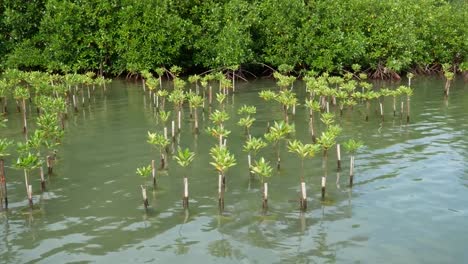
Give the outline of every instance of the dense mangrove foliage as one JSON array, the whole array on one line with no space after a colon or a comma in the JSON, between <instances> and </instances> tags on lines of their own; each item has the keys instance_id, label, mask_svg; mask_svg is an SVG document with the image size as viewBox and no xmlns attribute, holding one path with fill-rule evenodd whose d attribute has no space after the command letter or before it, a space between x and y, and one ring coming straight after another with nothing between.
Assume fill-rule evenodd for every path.
<instances>
[{"instance_id":1,"label":"dense mangrove foliage","mask_svg":"<svg viewBox=\"0 0 468 264\"><path fill-rule=\"evenodd\" d=\"M430 73L442 71L442 64L450 63L453 73L466 68L468 13L465 1L417 0L377 1L373 0L322 1L286 0L175 1L165 0L156 1L104 0L76 1L64 0L33 0L29 1L5 0L0 5L0 68L19 68L25 70L45 70L64 73L93 71L111 75L130 74L179 64L187 74L215 68L242 69L262 73L265 65L276 67L282 64L293 65L296 73L300 74L304 70L339 73L350 70L353 64L360 64L367 74L375 78L399 78L400 72Z\"/></svg>"}]
</instances>

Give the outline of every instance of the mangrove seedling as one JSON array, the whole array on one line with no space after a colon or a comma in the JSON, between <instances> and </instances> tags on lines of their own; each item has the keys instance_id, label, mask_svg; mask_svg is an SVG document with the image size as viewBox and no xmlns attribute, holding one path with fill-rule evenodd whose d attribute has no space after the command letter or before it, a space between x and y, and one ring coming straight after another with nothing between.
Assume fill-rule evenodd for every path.
<instances>
[{"instance_id":1,"label":"mangrove seedling","mask_svg":"<svg viewBox=\"0 0 468 264\"><path fill-rule=\"evenodd\" d=\"M301 161L300 187L301 187L300 207L303 211L307 208L307 196L305 182L305 177L304 162L305 158L311 158L315 156L316 152L318 152L320 147L318 145L308 144L304 144L298 140L289 141L288 148L289 152L295 153L300 157Z\"/></svg>"},{"instance_id":2,"label":"mangrove seedling","mask_svg":"<svg viewBox=\"0 0 468 264\"><path fill-rule=\"evenodd\" d=\"M363 146L363 143L360 141L352 139L351 139L344 143L344 146L348 153L350 153L351 157L350 158L350 174L349 183L351 187L353 184L354 171L355 157L357 150Z\"/></svg>"},{"instance_id":3,"label":"mangrove seedling","mask_svg":"<svg viewBox=\"0 0 468 264\"><path fill-rule=\"evenodd\" d=\"M262 157L260 160L256 161L254 166L251 167L251 172L260 176L263 185L262 204L262 208L267 210L268 206L268 183L266 179L272 176L272 172L273 170L269 163Z\"/></svg>"},{"instance_id":4,"label":"mangrove seedling","mask_svg":"<svg viewBox=\"0 0 468 264\"><path fill-rule=\"evenodd\" d=\"M445 85L444 88L444 92L445 96L447 96L449 95L449 91L451 84L451 83L454 78L454 72L450 71L451 65L449 64L443 64L443 70L444 76L446 79Z\"/></svg>"},{"instance_id":5,"label":"mangrove seedling","mask_svg":"<svg viewBox=\"0 0 468 264\"><path fill-rule=\"evenodd\" d=\"M290 134L295 132L295 130L294 125L292 125L288 124L283 121L277 122L275 121L273 126L271 128L270 126L270 131L264 135L267 141L272 142L274 145L275 150L277 158L277 167L278 171L280 168L280 164L281 160L280 155L280 147L281 140L283 140Z\"/></svg>"},{"instance_id":6,"label":"mangrove seedling","mask_svg":"<svg viewBox=\"0 0 468 264\"><path fill-rule=\"evenodd\" d=\"M19 169L23 169L24 173L26 190L29 202L30 207L32 208L33 204L32 190L32 186L29 181L29 175L31 170L36 168L40 166L40 162L38 156L29 152L26 153L28 154L23 153L19 156L15 165L15 167Z\"/></svg>"},{"instance_id":7,"label":"mangrove seedling","mask_svg":"<svg viewBox=\"0 0 468 264\"><path fill-rule=\"evenodd\" d=\"M30 94L28 89L24 87L19 87L14 90L14 98L17 100L21 100L22 104L23 120L23 131L26 135L27 131L27 127L26 108L26 100L30 98Z\"/></svg>"},{"instance_id":8,"label":"mangrove seedling","mask_svg":"<svg viewBox=\"0 0 468 264\"><path fill-rule=\"evenodd\" d=\"M251 162L252 158L251 153L253 156L254 161L257 154L259 150L267 146L267 143L260 138L250 137L247 140L244 145L243 150L248 153L248 165L250 172L251 170L252 164Z\"/></svg>"},{"instance_id":9,"label":"mangrove seedling","mask_svg":"<svg viewBox=\"0 0 468 264\"><path fill-rule=\"evenodd\" d=\"M233 154L231 154L225 146L218 146L210 148L210 154L213 160L210 164L218 171L218 199L219 209L222 210L224 209L224 198L225 180L225 176L228 169L236 164L236 160Z\"/></svg>"},{"instance_id":10,"label":"mangrove seedling","mask_svg":"<svg viewBox=\"0 0 468 264\"><path fill-rule=\"evenodd\" d=\"M198 108L202 106L204 100L203 99L201 96L193 94L191 94L188 99L190 108L193 109L194 113L194 129L196 134L200 133L199 132L198 112Z\"/></svg>"},{"instance_id":11,"label":"mangrove seedling","mask_svg":"<svg viewBox=\"0 0 468 264\"><path fill-rule=\"evenodd\" d=\"M191 151L187 148L183 150L179 147L178 149L177 156L174 156L174 158L180 166L184 168L184 169L188 167L194 159L195 155L195 153ZM188 208L189 204L189 200L188 181L187 174L184 174L183 183L184 188L183 195L183 200L182 198L183 206L184 208Z\"/></svg>"},{"instance_id":12,"label":"mangrove seedling","mask_svg":"<svg viewBox=\"0 0 468 264\"><path fill-rule=\"evenodd\" d=\"M164 155L163 150L164 149L170 144L170 142L164 135L156 133L152 133L148 131L148 138L147 142L158 149L159 150L160 158L160 169L164 169L166 165L165 153ZM155 178L153 179L154 185L156 185L156 180Z\"/></svg>"},{"instance_id":13,"label":"mangrove seedling","mask_svg":"<svg viewBox=\"0 0 468 264\"><path fill-rule=\"evenodd\" d=\"M136 173L138 175L142 177L143 177L144 180L142 185L140 185L143 199L143 204L145 209L147 209L149 205L147 195L147 191L146 178L151 174L152 170L151 165L147 165L149 166L137 168Z\"/></svg>"}]
</instances>

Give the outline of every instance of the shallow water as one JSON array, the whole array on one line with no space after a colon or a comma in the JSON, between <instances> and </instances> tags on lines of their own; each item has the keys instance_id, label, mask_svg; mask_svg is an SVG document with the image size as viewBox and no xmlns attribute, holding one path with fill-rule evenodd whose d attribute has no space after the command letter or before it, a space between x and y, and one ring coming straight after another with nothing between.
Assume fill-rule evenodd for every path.
<instances>
[{"instance_id":1,"label":"shallow water","mask_svg":"<svg viewBox=\"0 0 468 264\"><path fill-rule=\"evenodd\" d=\"M158 188L154 191L150 188L150 208L146 214L143 208L139 186L144 181L135 175L135 169L157 158L157 152L146 143L147 131L161 131L162 125L156 122L155 114L139 84L115 81L105 95L98 89L94 98L67 121L65 138L59 152L59 160L53 175L48 178L47 192L40 193L37 172L33 182L35 209L31 212L28 208L22 173L9 167L15 156L6 159L10 206L8 211L0 212L0 263L62 263L66 262L135 263L306 263L459 263L468 261L466 247L468 227L468 85L460 80L453 84L450 99L444 100L442 93L443 81L435 78L417 78L412 82L415 93L411 100L411 122L407 124L391 114L391 99L385 102L385 122L373 113L365 123L363 105L347 111L338 121L343 128L341 142L350 137L361 139L366 145L356 157L355 184L351 189L348 185L349 156L343 153L343 172L336 173L336 154L331 150L328 166L327 194L324 202L320 198L320 184L323 173L321 155L306 161L306 177L309 199L307 212L298 211L300 160L284 148L281 170L269 179L269 209L267 215L262 213L259 180L249 180L246 155L240 148L246 138L237 123L236 109L245 103L257 106L256 122L252 130L253 136L262 136L268 121L282 119L279 107L275 103L264 104L255 93L264 88L274 88L274 82L261 80L239 84L238 93L228 98L226 110L232 115L226 127L233 131L228 138L228 147L236 156L238 165L227 172L226 207L222 216L217 211L217 174L210 165L209 148L218 142L203 131L197 138L192 135L188 108L185 109L180 146L189 147L197 153L194 164L186 172L170 159L168 171L158 174ZM310 143L306 110L299 106L295 119L296 137ZM21 121L19 113L10 113L8 128L1 130L2 136L21 138ZM190 188L190 210L181 209L182 176L188 172ZM274 160L273 149L269 147L258 155ZM200 119L202 128L209 124L207 112ZM295 89L302 90L303 84L298 82ZM317 130L322 131L324 127L316 122Z\"/></svg>"}]
</instances>

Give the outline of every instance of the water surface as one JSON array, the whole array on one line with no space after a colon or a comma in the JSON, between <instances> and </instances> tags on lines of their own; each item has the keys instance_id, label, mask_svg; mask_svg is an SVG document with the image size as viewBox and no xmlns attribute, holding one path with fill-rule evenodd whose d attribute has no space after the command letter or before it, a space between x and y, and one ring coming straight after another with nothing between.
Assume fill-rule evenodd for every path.
<instances>
[{"instance_id":1,"label":"water surface","mask_svg":"<svg viewBox=\"0 0 468 264\"><path fill-rule=\"evenodd\" d=\"M209 148L218 142L203 132L197 137L192 135L188 107L184 109L184 121L179 145L193 149L197 154L194 164L186 172L170 159L168 172L158 174L159 188L150 192L150 208L147 213L143 210L139 185L144 181L135 175L135 169L158 157L157 151L146 143L147 131L161 131L162 127L139 84L115 80L106 94L98 91L92 101L69 118L55 173L48 178L48 192L39 193L39 176L33 180L36 207L32 212L28 209L22 173L11 168L15 155L7 159L7 169L10 209L0 213L0 263L63 263L67 262L134 263L441 263L462 263L468 260L466 248L468 228L468 86L460 80L455 81L449 100L443 100L443 81L435 78L416 78L414 84L415 93L411 100L411 122L407 124L391 114L391 99L385 103L385 122L372 113L369 122L364 121L364 106L358 106L345 112L338 122L343 128L341 142L351 137L363 140L366 146L357 154L355 184L351 189L348 185L348 155L343 154L343 172L336 173L334 151L330 154L326 200L320 200L320 181L323 173L321 155L306 161L306 179L308 188L309 208L304 214L298 210L300 159L283 149L281 170L270 178L269 212L262 214L259 180L249 180L246 155L240 148L245 139L242 128L237 126L236 109L244 104L256 105L257 109L256 122L252 130L253 136L261 136L265 131L267 122L283 118L277 104L264 104L255 93L264 88L276 89L273 81L258 80L239 84L238 93L228 98L226 110L232 115L226 127L232 131L227 145L236 156L238 165L229 170L227 177L226 211L219 215L217 204L217 174L210 165ZM296 137L310 143L306 109L299 107L294 122L297 130ZM7 129L2 129L2 135L21 139L21 121L19 113L10 113ZM188 172L190 184L190 211L182 210L182 176ZM275 159L271 146L259 154L269 159ZM209 124L207 110L200 121L203 128ZM295 87L302 94L303 84L298 82ZM317 123L318 130L323 132L323 126Z\"/></svg>"}]
</instances>

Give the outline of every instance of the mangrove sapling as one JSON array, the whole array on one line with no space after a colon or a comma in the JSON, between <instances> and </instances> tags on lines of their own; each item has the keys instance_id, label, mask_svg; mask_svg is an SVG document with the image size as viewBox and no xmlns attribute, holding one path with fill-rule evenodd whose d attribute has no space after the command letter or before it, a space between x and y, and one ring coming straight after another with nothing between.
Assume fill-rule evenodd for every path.
<instances>
[{"instance_id":1,"label":"mangrove sapling","mask_svg":"<svg viewBox=\"0 0 468 264\"><path fill-rule=\"evenodd\" d=\"M8 206L8 202L7 187L5 169L4 165L5 159L5 157L9 156L11 154L8 152L8 148L14 143L5 138L2 139L0 139L0 192L0 196L4 201L4 206L7 210Z\"/></svg>"},{"instance_id":2,"label":"mangrove sapling","mask_svg":"<svg viewBox=\"0 0 468 264\"><path fill-rule=\"evenodd\" d=\"M163 112L165 108L165 102L166 98L169 94L167 90L161 89L159 89L156 93L156 107L159 111L160 108ZM161 97L161 103L159 103L160 99Z\"/></svg>"},{"instance_id":3,"label":"mangrove sapling","mask_svg":"<svg viewBox=\"0 0 468 264\"><path fill-rule=\"evenodd\" d=\"M300 187L301 191L300 202L300 208L304 211L307 207L307 197L305 181L304 158L310 158L314 157L316 152L318 152L320 147L318 145L308 144L304 144L298 140L289 141L288 147L288 151L296 154L300 157L301 161Z\"/></svg>"},{"instance_id":4,"label":"mangrove sapling","mask_svg":"<svg viewBox=\"0 0 468 264\"><path fill-rule=\"evenodd\" d=\"M200 76L195 74L196 75L192 75L188 77L188 82L192 84L195 84L195 94L198 95L199 95L199 82L201 79L201 77Z\"/></svg>"},{"instance_id":5,"label":"mangrove sapling","mask_svg":"<svg viewBox=\"0 0 468 264\"><path fill-rule=\"evenodd\" d=\"M167 130L167 121L168 121L171 114L171 113L172 112L168 111L161 110L159 113L159 117L162 122L164 127L163 132L164 130L164 138L167 139L168 139Z\"/></svg>"},{"instance_id":6,"label":"mangrove sapling","mask_svg":"<svg viewBox=\"0 0 468 264\"><path fill-rule=\"evenodd\" d=\"M21 153L16 162L15 167L19 169L23 169L24 173L26 190L29 202L29 204L31 208L33 207L32 186L29 182L29 174L31 170L40 166L40 162L38 156L29 152L25 153Z\"/></svg>"},{"instance_id":7,"label":"mangrove sapling","mask_svg":"<svg viewBox=\"0 0 468 264\"><path fill-rule=\"evenodd\" d=\"M210 154L213 160L210 164L215 167L219 174L218 177L218 199L219 209L222 211L224 208L224 200L225 180L225 176L228 169L236 164L236 160L233 154L231 154L225 146L218 146L210 148Z\"/></svg>"},{"instance_id":8,"label":"mangrove sapling","mask_svg":"<svg viewBox=\"0 0 468 264\"><path fill-rule=\"evenodd\" d=\"M336 138L341 131L341 128L335 125L330 125L326 126L328 127L327 131L321 133L323 134L317 140L317 142L322 149L323 151L323 160L322 167L324 171L324 175L322 177L322 181L321 185L322 191L322 198L325 198L326 181L328 170L328 152L331 147L336 144Z\"/></svg>"},{"instance_id":9,"label":"mangrove sapling","mask_svg":"<svg viewBox=\"0 0 468 264\"><path fill-rule=\"evenodd\" d=\"M243 150L248 153L248 163L249 171L253 171L251 169L252 165L251 161L253 156L254 161L259 150L267 146L266 142L264 142L261 138L249 137L245 143L243 147Z\"/></svg>"},{"instance_id":10,"label":"mangrove sapling","mask_svg":"<svg viewBox=\"0 0 468 264\"><path fill-rule=\"evenodd\" d=\"M254 174L259 175L262 185L263 189L262 196L262 207L265 211L268 207L268 183L265 179L272 176L272 172L273 170L269 163L262 157L259 161L255 161L255 165L251 167L251 172Z\"/></svg>"},{"instance_id":11,"label":"mangrove sapling","mask_svg":"<svg viewBox=\"0 0 468 264\"><path fill-rule=\"evenodd\" d=\"M163 149L165 149L170 143L170 142L164 135L157 133L152 133L148 131L148 138L147 142L158 149L160 156L160 169L164 169L166 165L166 160L164 152L163 154ZM156 180L155 177L153 180L153 184L156 185Z\"/></svg>"},{"instance_id":12,"label":"mangrove sapling","mask_svg":"<svg viewBox=\"0 0 468 264\"><path fill-rule=\"evenodd\" d=\"M363 145L364 144L360 141L352 139L350 139L344 143L344 146L348 153L350 153L350 174L349 183L351 187L353 184L354 172L355 156L359 148L361 148Z\"/></svg>"},{"instance_id":13,"label":"mangrove sapling","mask_svg":"<svg viewBox=\"0 0 468 264\"><path fill-rule=\"evenodd\" d=\"M309 126L311 134L312 140L315 144L316 141L316 138L314 126L314 112L319 112L320 110L320 105L318 102L311 99L306 99L305 101L305 105L309 110Z\"/></svg>"},{"instance_id":14,"label":"mangrove sapling","mask_svg":"<svg viewBox=\"0 0 468 264\"><path fill-rule=\"evenodd\" d=\"M278 95L274 92L269 90L261 90L263 91L259 92L259 97L267 102L270 101L275 100L275 99Z\"/></svg>"},{"instance_id":15,"label":"mangrove sapling","mask_svg":"<svg viewBox=\"0 0 468 264\"><path fill-rule=\"evenodd\" d=\"M168 100L174 104L175 113L176 111L177 115L177 124L178 132L180 132L181 126L181 114L182 106L186 98L186 96L183 90L182 89L183 85L179 84L179 80L178 78L174 80L176 87L178 87L177 89L173 90L169 96Z\"/></svg>"},{"instance_id":16,"label":"mangrove sapling","mask_svg":"<svg viewBox=\"0 0 468 264\"><path fill-rule=\"evenodd\" d=\"M252 117L248 116L244 117L241 117L239 121L238 120L238 125L244 127L245 133L248 136L246 137L251 137L250 130L250 128L253 124L256 119Z\"/></svg>"},{"instance_id":17,"label":"mangrove sapling","mask_svg":"<svg viewBox=\"0 0 468 264\"><path fill-rule=\"evenodd\" d=\"M250 133L250 128L255 120L256 119L249 116L252 115L256 113L256 108L255 106L251 106L243 105L242 107L238 109L238 114L241 115L245 115L243 118L242 116L238 122L238 125L242 126L245 128L245 132L249 138L251 136Z\"/></svg>"},{"instance_id":18,"label":"mangrove sapling","mask_svg":"<svg viewBox=\"0 0 468 264\"><path fill-rule=\"evenodd\" d=\"M185 169L190 165L194 158L195 157L195 153L191 151L187 148L183 150L179 147L178 149L177 156L174 156L175 161L176 160L179 165ZM184 188L183 195L183 200L182 198L184 208L188 208L189 204L189 200L188 181L187 174L184 174L183 183Z\"/></svg>"},{"instance_id":19,"label":"mangrove sapling","mask_svg":"<svg viewBox=\"0 0 468 264\"><path fill-rule=\"evenodd\" d=\"M159 87L162 88L162 77L163 75L166 71L166 69L162 67L155 69L156 74L157 72L159 83Z\"/></svg>"},{"instance_id":20,"label":"mangrove sapling","mask_svg":"<svg viewBox=\"0 0 468 264\"><path fill-rule=\"evenodd\" d=\"M143 202L143 203L145 210L148 208L149 204L147 196L147 191L146 178L150 175L152 170L151 165L147 165L149 166L137 168L136 173L138 175L142 177L143 177L144 180L142 185L140 185L142 194Z\"/></svg>"},{"instance_id":21,"label":"mangrove sapling","mask_svg":"<svg viewBox=\"0 0 468 264\"><path fill-rule=\"evenodd\" d=\"M406 95L406 113L407 115L406 120L408 124L410 120L410 98L413 94L413 90L409 87L405 86L400 86L398 89L401 93Z\"/></svg>"},{"instance_id":22,"label":"mangrove sapling","mask_svg":"<svg viewBox=\"0 0 468 264\"><path fill-rule=\"evenodd\" d=\"M199 132L198 112L198 108L202 106L203 102L203 98L201 96L193 94L191 94L188 99L190 108L193 109L194 113L194 128L195 134L198 134Z\"/></svg>"},{"instance_id":23,"label":"mangrove sapling","mask_svg":"<svg viewBox=\"0 0 468 264\"><path fill-rule=\"evenodd\" d=\"M412 79L414 76L414 74L410 72L407 73L408 83L408 87L411 87L411 83Z\"/></svg>"},{"instance_id":24,"label":"mangrove sapling","mask_svg":"<svg viewBox=\"0 0 468 264\"><path fill-rule=\"evenodd\" d=\"M142 83L143 90L145 93L146 89L146 84L147 80L151 79L152 78L153 78L152 74L147 70L144 70L140 72L140 73L142 77L141 79Z\"/></svg>"},{"instance_id":25,"label":"mangrove sapling","mask_svg":"<svg viewBox=\"0 0 468 264\"><path fill-rule=\"evenodd\" d=\"M384 119L384 111L383 102L385 99L385 97L392 96L394 91L387 88L382 88L379 93L380 95L379 101L380 111L380 115L383 123Z\"/></svg>"},{"instance_id":26,"label":"mangrove sapling","mask_svg":"<svg viewBox=\"0 0 468 264\"><path fill-rule=\"evenodd\" d=\"M278 171L280 168L280 164L281 160L280 155L280 147L281 140L285 140L288 135L295 132L295 130L294 125L292 125L288 124L283 121L277 122L275 121L273 126L270 127L270 131L264 135L267 141L271 142L275 145L274 146L277 158L277 167Z\"/></svg>"},{"instance_id":27,"label":"mangrove sapling","mask_svg":"<svg viewBox=\"0 0 468 264\"><path fill-rule=\"evenodd\" d=\"M26 100L30 98L30 94L28 89L24 87L17 87L14 91L14 98L17 100L21 100L22 104L23 120L23 133L27 134L27 127L26 108Z\"/></svg>"},{"instance_id":28,"label":"mangrove sapling","mask_svg":"<svg viewBox=\"0 0 468 264\"><path fill-rule=\"evenodd\" d=\"M443 64L443 70L444 76L446 79L445 85L444 88L444 95L447 96L449 95L449 91L451 84L451 83L454 78L454 72L450 71L451 65L449 64Z\"/></svg>"},{"instance_id":29,"label":"mangrove sapling","mask_svg":"<svg viewBox=\"0 0 468 264\"><path fill-rule=\"evenodd\" d=\"M224 145L225 139L231 132L223 127L218 125L219 126L207 127L206 132L208 133L219 140L219 145L220 147Z\"/></svg>"},{"instance_id":30,"label":"mangrove sapling","mask_svg":"<svg viewBox=\"0 0 468 264\"><path fill-rule=\"evenodd\" d=\"M216 95L216 99L218 103L221 107L221 108L224 112L225 106L226 97L227 97L225 93L217 93Z\"/></svg>"}]
</instances>

